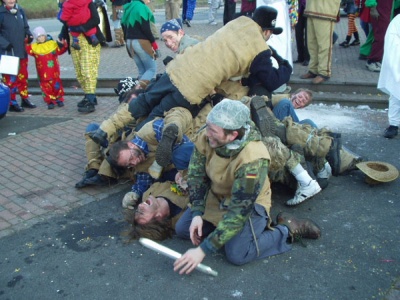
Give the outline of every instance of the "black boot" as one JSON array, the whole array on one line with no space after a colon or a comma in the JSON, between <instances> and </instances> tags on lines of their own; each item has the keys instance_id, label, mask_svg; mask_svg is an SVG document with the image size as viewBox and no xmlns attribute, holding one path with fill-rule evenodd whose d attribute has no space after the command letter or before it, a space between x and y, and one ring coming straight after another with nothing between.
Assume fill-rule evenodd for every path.
<instances>
[{"instance_id":1,"label":"black boot","mask_svg":"<svg viewBox=\"0 0 400 300\"><path fill-rule=\"evenodd\" d=\"M75 184L75 188L82 188L88 185L85 183L85 179L86 180L93 177L98 174L98 170L94 169L90 169L86 171L85 172L82 179L78 182Z\"/></svg>"},{"instance_id":2,"label":"black boot","mask_svg":"<svg viewBox=\"0 0 400 300\"><path fill-rule=\"evenodd\" d=\"M274 118L270 113L267 108L267 106L264 98L260 96L256 96L251 99L250 107L252 119L260 131L262 136L267 137L275 134L276 126Z\"/></svg>"},{"instance_id":3,"label":"black boot","mask_svg":"<svg viewBox=\"0 0 400 300\"><path fill-rule=\"evenodd\" d=\"M338 45L345 48L349 47L349 43L351 39L351 36L346 36L346 40Z\"/></svg>"},{"instance_id":4,"label":"black boot","mask_svg":"<svg viewBox=\"0 0 400 300\"><path fill-rule=\"evenodd\" d=\"M328 134L332 137L332 141L330 149L327 154L326 158L330 165L332 169L332 175L337 176L340 174L341 159L340 156L340 150L342 147L341 134L339 133L330 133Z\"/></svg>"},{"instance_id":5,"label":"black boot","mask_svg":"<svg viewBox=\"0 0 400 300\"><path fill-rule=\"evenodd\" d=\"M97 144L105 148L108 146L107 133L102 130L103 129L99 128L97 130L90 132L88 132L88 136Z\"/></svg>"},{"instance_id":6,"label":"black boot","mask_svg":"<svg viewBox=\"0 0 400 300\"><path fill-rule=\"evenodd\" d=\"M18 105L20 104L16 103L14 103L16 104L11 104L9 107L9 111L19 112L23 112L24 110L25 109Z\"/></svg>"},{"instance_id":7,"label":"black boot","mask_svg":"<svg viewBox=\"0 0 400 300\"><path fill-rule=\"evenodd\" d=\"M165 167L169 164L171 163L172 153L173 147L177 139L178 133L179 130L177 125L173 124L169 124L169 125L165 127L164 131L163 131L161 139L157 148L155 157L156 161L161 167Z\"/></svg>"},{"instance_id":8,"label":"black boot","mask_svg":"<svg viewBox=\"0 0 400 300\"><path fill-rule=\"evenodd\" d=\"M117 183L117 179L103 175L97 174L95 176L85 179L83 183L86 185L84 186L109 186Z\"/></svg>"},{"instance_id":9,"label":"black boot","mask_svg":"<svg viewBox=\"0 0 400 300\"><path fill-rule=\"evenodd\" d=\"M358 32L354 32L353 35L354 35L354 39L353 42L350 43L350 46L355 46L360 45L359 35Z\"/></svg>"},{"instance_id":10,"label":"black boot","mask_svg":"<svg viewBox=\"0 0 400 300\"><path fill-rule=\"evenodd\" d=\"M31 102L28 98L23 99L25 98L23 98L21 102L21 106L27 108L36 108L36 105Z\"/></svg>"},{"instance_id":11,"label":"black boot","mask_svg":"<svg viewBox=\"0 0 400 300\"><path fill-rule=\"evenodd\" d=\"M95 111L94 100L93 102L85 98L80 102L78 104L78 112L86 113L90 113Z\"/></svg>"}]
</instances>

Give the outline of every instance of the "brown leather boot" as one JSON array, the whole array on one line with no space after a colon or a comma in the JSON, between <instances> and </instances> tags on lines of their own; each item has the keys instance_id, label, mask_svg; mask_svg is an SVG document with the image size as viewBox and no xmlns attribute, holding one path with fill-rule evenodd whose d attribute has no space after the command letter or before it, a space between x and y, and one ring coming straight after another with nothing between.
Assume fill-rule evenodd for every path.
<instances>
[{"instance_id":1,"label":"brown leather boot","mask_svg":"<svg viewBox=\"0 0 400 300\"><path fill-rule=\"evenodd\" d=\"M277 216L276 221L278 225L283 225L287 227L290 233L291 241L293 242L295 238L301 238L318 239L321 235L321 231L318 225L310 219L302 218L304 219L297 218L291 214L284 212L280 212Z\"/></svg>"}]
</instances>

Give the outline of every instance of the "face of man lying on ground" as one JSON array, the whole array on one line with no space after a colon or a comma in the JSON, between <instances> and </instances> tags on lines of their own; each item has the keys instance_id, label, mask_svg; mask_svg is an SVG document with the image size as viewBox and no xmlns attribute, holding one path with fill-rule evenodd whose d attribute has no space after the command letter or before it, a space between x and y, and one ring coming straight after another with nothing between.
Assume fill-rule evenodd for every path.
<instances>
[{"instance_id":1,"label":"face of man lying on ground","mask_svg":"<svg viewBox=\"0 0 400 300\"><path fill-rule=\"evenodd\" d=\"M142 151L135 145L133 143L129 143L129 149L123 150L120 152L118 160L118 166L126 168L133 167L134 167L139 164L145 160L145 157Z\"/></svg>"},{"instance_id":2,"label":"face of man lying on ground","mask_svg":"<svg viewBox=\"0 0 400 300\"><path fill-rule=\"evenodd\" d=\"M147 224L153 220L158 220L160 221L165 218L169 216L169 209L168 204L166 199L162 197L156 197L149 195L147 199L138 205L137 210L135 214L135 220L138 224L143 225Z\"/></svg>"},{"instance_id":3,"label":"face of man lying on ground","mask_svg":"<svg viewBox=\"0 0 400 300\"><path fill-rule=\"evenodd\" d=\"M162 38L162 39L167 47L174 52L178 52L179 48L180 42L184 34L183 30L176 31L172 31L168 30L170 31L166 31L161 34Z\"/></svg>"},{"instance_id":4,"label":"face of man lying on ground","mask_svg":"<svg viewBox=\"0 0 400 300\"><path fill-rule=\"evenodd\" d=\"M149 197L143 202L138 205L137 210L135 214L135 222L141 225L145 225L154 220L161 220L168 217L170 213L168 202L165 198L161 197L155 197L149 194ZM175 177L175 181L183 195L187 195L187 190L188 186L187 184L186 177L184 174L185 171L178 171Z\"/></svg>"},{"instance_id":5,"label":"face of man lying on ground","mask_svg":"<svg viewBox=\"0 0 400 300\"><path fill-rule=\"evenodd\" d=\"M291 95L291 101L295 109L302 108L306 106L310 103L311 99L310 94L305 91L300 91Z\"/></svg>"}]
</instances>

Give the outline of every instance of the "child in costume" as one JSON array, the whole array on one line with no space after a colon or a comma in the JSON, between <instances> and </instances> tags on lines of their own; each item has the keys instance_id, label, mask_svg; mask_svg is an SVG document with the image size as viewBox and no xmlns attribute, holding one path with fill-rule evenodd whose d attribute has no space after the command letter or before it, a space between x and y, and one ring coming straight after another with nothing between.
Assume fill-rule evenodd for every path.
<instances>
[{"instance_id":1,"label":"child in costume","mask_svg":"<svg viewBox=\"0 0 400 300\"><path fill-rule=\"evenodd\" d=\"M93 47L96 47L99 43L97 36L96 38L97 28L95 27L90 29L90 30L83 32L80 30L79 26L85 24L91 17L89 5L93 0L66 0L62 5L60 16L60 20L66 22L69 28L70 33L72 37L73 41L71 45L75 50L80 50L80 47L78 37L80 33L83 33L85 36L90 37Z\"/></svg>"},{"instance_id":2,"label":"child in costume","mask_svg":"<svg viewBox=\"0 0 400 300\"><path fill-rule=\"evenodd\" d=\"M58 60L58 56L66 52L68 48L67 41L59 45L55 40L49 39L43 27L37 27L32 31L36 42L26 46L27 53L35 58L37 73L39 79L43 97L49 109L53 109L57 104L60 108L64 106L64 91L60 75L60 68Z\"/></svg>"}]
</instances>

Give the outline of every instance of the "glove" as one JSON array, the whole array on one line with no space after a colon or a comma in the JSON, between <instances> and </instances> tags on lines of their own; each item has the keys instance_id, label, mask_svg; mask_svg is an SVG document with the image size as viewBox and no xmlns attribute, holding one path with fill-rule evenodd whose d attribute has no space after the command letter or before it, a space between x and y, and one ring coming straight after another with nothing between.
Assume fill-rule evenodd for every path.
<instances>
[{"instance_id":1,"label":"glove","mask_svg":"<svg viewBox=\"0 0 400 300\"><path fill-rule=\"evenodd\" d=\"M92 131L87 133L90 138L97 144L105 148L108 146L107 133L105 132L100 128L99 127L96 131Z\"/></svg>"},{"instance_id":2,"label":"glove","mask_svg":"<svg viewBox=\"0 0 400 300\"><path fill-rule=\"evenodd\" d=\"M378 11L376 7L372 7L370 10L370 16L375 19L378 19L379 17L380 16Z\"/></svg>"},{"instance_id":3,"label":"glove","mask_svg":"<svg viewBox=\"0 0 400 300\"><path fill-rule=\"evenodd\" d=\"M272 52L272 54L271 54L274 59L275 57L276 62L277 60L278 65L282 65L281 64L284 59L278 54L274 48L270 47L270 48Z\"/></svg>"},{"instance_id":4,"label":"glove","mask_svg":"<svg viewBox=\"0 0 400 300\"><path fill-rule=\"evenodd\" d=\"M156 51L155 49L154 58L155 59L160 58L161 57L161 53L159 49L157 49Z\"/></svg>"},{"instance_id":5,"label":"glove","mask_svg":"<svg viewBox=\"0 0 400 300\"><path fill-rule=\"evenodd\" d=\"M58 48L62 49L64 47L64 43L58 40L55 42L57 42Z\"/></svg>"},{"instance_id":6,"label":"glove","mask_svg":"<svg viewBox=\"0 0 400 300\"><path fill-rule=\"evenodd\" d=\"M32 35L27 35L26 39L27 37L27 42L28 44L32 43L33 39L34 40Z\"/></svg>"},{"instance_id":7,"label":"glove","mask_svg":"<svg viewBox=\"0 0 400 300\"><path fill-rule=\"evenodd\" d=\"M7 51L11 51L13 47L11 43L4 49Z\"/></svg>"},{"instance_id":8,"label":"glove","mask_svg":"<svg viewBox=\"0 0 400 300\"><path fill-rule=\"evenodd\" d=\"M127 192L122 201L122 207L128 209L134 209L134 204L135 206L140 197L139 196L136 192Z\"/></svg>"},{"instance_id":9,"label":"glove","mask_svg":"<svg viewBox=\"0 0 400 300\"><path fill-rule=\"evenodd\" d=\"M152 165L148 168L148 172L152 178L157 179L159 179L163 170L162 166L160 166L155 160Z\"/></svg>"},{"instance_id":10,"label":"glove","mask_svg":"<svg viewBox=\"0 0 400 300\"><path fill-rule=\"evenodd\" d=\"M210 98L213 106L214 106L224 99L225 98L224 95L217 93L216 93L210 96Z\"/></svg>"},{"instance_id":11,"label":"glove","mask_svg":"<svg viewBox=\"0 0 400 300\"><path fill-rule=\"evenodd\" d=\"M174 59L172 58L174 57L168 56L164 58L163 62L164 66L167 66L168 63Z\"/></svg>"},{"instance_id":12,"label":"glove","mask_svg":"<svg viewBox=\"0 0 400 300\"><path fill-rule=\"evenodd\" d=\"M151 43L154 53L154 59L160 58L161 57L161 53L158 47L158 44L156 42L152 42L154 43Z\"/></svg>"},{"instance_id":13,"label":"glove","mask_svg":"<svg viewBox=\"0 0 400 300\"><path fill-rule=\"evenodd\" d=\"M291 67L290 63L286 60L284 59L282 59L279 63L278 61L280 67L281 66Z\"/></svg>"}]
</instances>

